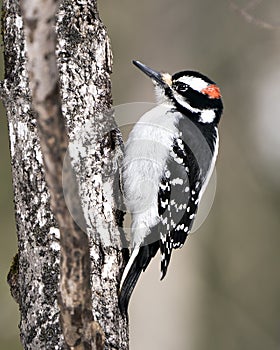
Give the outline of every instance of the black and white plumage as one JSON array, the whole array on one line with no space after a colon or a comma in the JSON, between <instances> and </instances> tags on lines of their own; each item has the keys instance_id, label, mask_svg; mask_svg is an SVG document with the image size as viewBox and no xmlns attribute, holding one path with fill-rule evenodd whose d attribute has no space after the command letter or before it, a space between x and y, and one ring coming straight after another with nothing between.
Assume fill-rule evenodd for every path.
<instances>
[{"instance_id":1,"label":"black and white plumage","mask_svg":"<svg viewBox=\"0 0 280 350\"><path fill-rule=\"evenodd\" d=\"M214 82L202 74L192 71L184 71L172 75L157 72L137 61L132 62L151 78L155 85L159 105L143 115L133 128L126 143L124 159L122 169L122 183L125 203L132 216L131 231L131 240L132 252L123 274L121 282L119 300L121 311L126 313L130 297L140 275L159 250L161 254L161 280L166 274L171 255L173 249L181 248L185 241L193 225L199 202L213 170L218 152L218 132L217 127L220 120L223 108L220 91Z\"/></svg>"}]
</instances>

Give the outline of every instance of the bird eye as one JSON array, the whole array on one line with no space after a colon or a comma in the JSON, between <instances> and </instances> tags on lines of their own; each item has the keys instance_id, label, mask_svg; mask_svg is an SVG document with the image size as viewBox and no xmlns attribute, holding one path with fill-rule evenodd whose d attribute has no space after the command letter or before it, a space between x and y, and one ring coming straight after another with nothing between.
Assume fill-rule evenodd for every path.
<instances>
[{"instance_id":1,"label":"bird eye","mask_svg":"<svg viewBox=\"0 0 280 350\"><path fill-rule=\"evenodd\" d=\"M177 91L184 92L188 89L188 85L186 84L181 82L177 82L175 86L175 88Z\"/></svg>"}]
</instances>

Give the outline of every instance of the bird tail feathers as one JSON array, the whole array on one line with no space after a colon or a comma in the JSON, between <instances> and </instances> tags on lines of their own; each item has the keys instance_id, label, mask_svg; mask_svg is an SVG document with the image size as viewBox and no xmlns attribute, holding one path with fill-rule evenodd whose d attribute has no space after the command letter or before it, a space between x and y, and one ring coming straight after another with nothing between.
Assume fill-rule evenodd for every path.
<instances>
[{"instance_id":1,"label":"bird tail feathers","mask_svg":"<svg viewBox=\"0 0 280 350\"><path fill-rule=\"evenodd\" d=\"M127 311L130 298L136 284L140 276L141 272L145 270L148 265L150 261L156 254L159 248L159 240L150 244L143 246L136 246L133 251L129 260L125 268L122 278L120 286L119 297L119 306L122 314L127 315Z\"/></svg>"}]
</instances>

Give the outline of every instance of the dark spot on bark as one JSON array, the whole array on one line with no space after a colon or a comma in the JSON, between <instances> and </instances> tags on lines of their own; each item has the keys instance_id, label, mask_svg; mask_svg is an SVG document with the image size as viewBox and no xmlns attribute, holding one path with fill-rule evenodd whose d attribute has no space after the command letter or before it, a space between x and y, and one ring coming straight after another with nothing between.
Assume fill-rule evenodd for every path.
<instances>
[{"instance_id":1,"label":"dark spot on bark","mask_svg":"<svg viewBox=\"0 0 280 350\"><path fill-rule=\"evenodd\" d=\"M96 334L96 343L97 349L102 349L103 347L103 343L102 334L98 332Z\"/></svg>"},{"instance_id":2,"label":"dark spot on bark","mask_svg":"<svg viewBox=\"0 0 280 350\"><path fill-rule=\"evenodd\" d=\"M10 287L10 291L12 296L19 305L20 302L20 293L19 278L18 280L19 274L19 266L18 253L17 253L14 258L7 277L7 281Z\"/></svg>"},{"instance_id":3,"label":"dark spot on bark","mask_svg":"<svg viewBox=\"0 0 280 350\"><path fill-rule=\"evenodd\" d=\"M37 331L36 327L30 327L28 334L26 338L26 343L29 344L31 343L36 336L37 335Z\"/></svg>"},{"instance_id":4,"label":"dark spot on bark","mask_svg":"<svg viewBox=\"0 0 280 350\"><path fill-rule=\"evenodd\" d=\"M44 56L44 60L48 61L47 60L49 59L50 55L50 53L46 53Z\"/></svg>"},{"instance_id":5,"label":"dark spot on bark","mask_svg":"<svg viewBox=\"0 0 280 350\"><path fill-rule=\"evenodd\" d=\"M105 254L102 244L100 244L100 259L101 257L100 265L101 267L104 266L105 262Z\"/></svg>"},{"instance_id":6,"label":"dark spot on bark","mask_svg":"<svg viewBox=\"0 0 280 350\"><path fill-rule=\"evenodd\" d=\"M48 119L44 120L45 125L48 126L54 125L55 121L55 120L53 116L49 116Z\"/></svg>"},{"instance_id":7,"label":"dark spot on bark","mask_svg":"<svg viewBox=\"0 0 280 350\"><path fill-rule=\"evenodd\" d=\"M38 21L36 18L32 18L34 19L27 19L25 20L26 24L29 27L30 31L29 36L29 40L32 44L33 43L34 35L34 31L36 30Z\"/></svg>"},{"instance_id":8,"label":"dark spot on bark","mask_svg":"<svg viewBox=\"0 0 280 350\"><path fill-rule=\"evenodd\" d=\"M39 256L43 258L44 257L46 256L46 253L45 251L40 251L39 254ZM46 258L47 258L48 257L46 257Z\"/></svg>"},{"instance_id":9,"label":"dark spot on bark","mask_svg":"<svg viewBox=\"0 0 280 350\"><path fill-rule=\"evenodd\" d=\"M26 24L31 30L35 30L37 27L38 20L35 18L31 19L26 19Z\"/></svg>"},{"instance_id":10,"label":"dark spot on bark","mask_svg":"<svg viewBox=\"0 0 280 350\"><path fill-rule=\"evenodd\" d=\"M53 305L57 297L57 288L58 282L59 268L58 264L56 264L54 260L51 265L46 263L43 265L43 269L42 278L44 285L43 289L44 297L48 305Z\"/></svg>"}]
</instances>

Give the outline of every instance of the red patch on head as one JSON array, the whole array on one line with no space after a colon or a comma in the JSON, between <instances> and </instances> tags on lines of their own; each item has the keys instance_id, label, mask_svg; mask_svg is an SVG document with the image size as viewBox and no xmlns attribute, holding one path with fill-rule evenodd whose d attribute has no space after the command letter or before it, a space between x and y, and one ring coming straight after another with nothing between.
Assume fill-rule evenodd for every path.
<instances>
[{"instance_id":1,"label":"red patch on head","mask_svg":"<svg viewBox=\"0 0 280 350\"><path fill-rule=\"evenodd\" d=\"M210 97L208 98L216 99L221 98L221 94L220 90L218 86L214 84L212 84L201 90L202 93L207 95Z\"/></svg>"}]
</instances>

